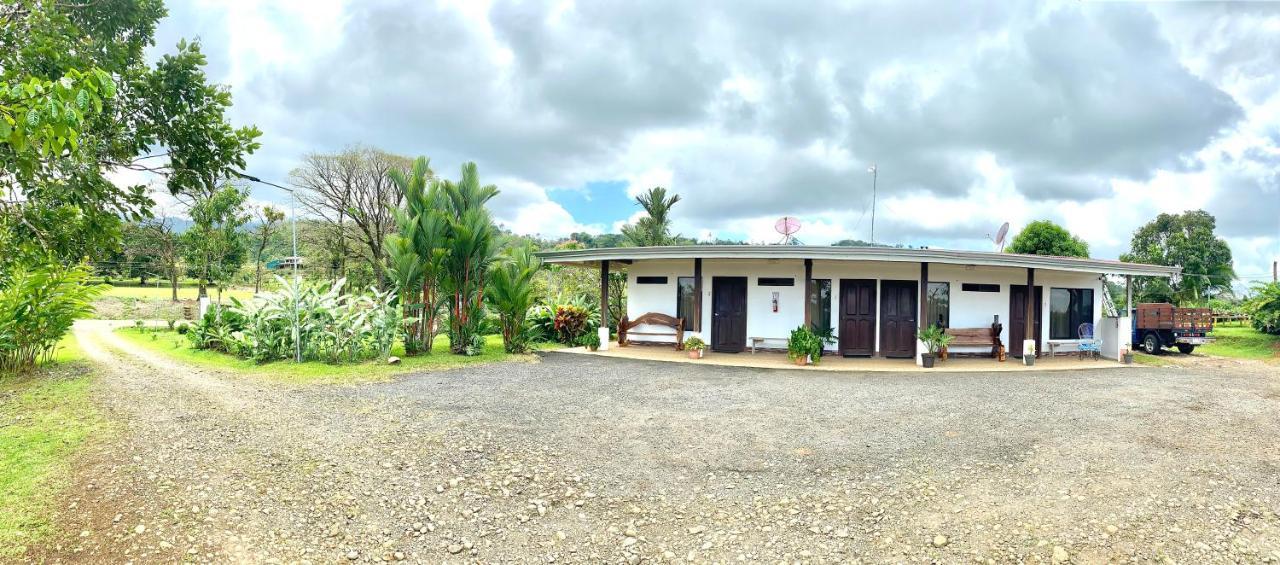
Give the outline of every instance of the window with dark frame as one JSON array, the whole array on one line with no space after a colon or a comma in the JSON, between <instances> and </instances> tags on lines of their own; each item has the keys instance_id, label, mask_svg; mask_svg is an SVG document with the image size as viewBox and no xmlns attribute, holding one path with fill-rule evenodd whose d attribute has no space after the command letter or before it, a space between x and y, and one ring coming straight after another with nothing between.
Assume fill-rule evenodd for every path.
<instances>
[{"instance_id":1,"label":"window with dark frame","mask_svg":"<svg viewBox=\"0 0 1280 565\"><path fill-rule=\"evenodd\" d=\"M1079 339L1078 329L1082 323L1093 323L1093 289L1051 288L1049 313L1050 339Z\"/></svg>"},{"instance_id":2,"label":"window with dark frame","mask_svg":"<svg viewBox=\"0 0 1280 565\"><path fill-rule=\"evenodd\" d=\"M785 277L759 277L757 281L758 286L794 286L795 282L795 278Z\"/></svg>"},{"instance_id":3,"label":"window with dark frame","mask_svg":"<svg viewBox=\"0 0 1280 565\"><path fill-rule=\"evenodd\" d=\"M637 284L668 284L668 277L664 276L637 276L636 280Z\"/></svg>"},{"instance_id":4,"label":"window with dark frame","mask_svg":"<svg viewBox=\"0 0 1280 565\"><path fill-rule=\"evenodd\" d=\"M693 328L695 289L695 277L677 277L676 291L677 309L676 317L683 319L683 330L692 332Z\"/></svg>"},{"instance_id":5,"label":"window with dark frame","mask_svg":"<svg viewBox=\"0 0 1280 565\"><path fill-rule=\"evenodd\" d=\"M831 297L832 287L830 279L811 279L810 299L811 326L815 328L833 328L832 324Z\"/></svg>"},{"instance_id":6,"label":"window with dark frame","mask_svg":"<svg viewBox=\"0 0 1280 565\"><path fill-rule=\"evenodd\" d=\"M962 283L961 290L967 292L979 292L996 293L1000 292L1000 284L976 283Z\"/></svg>"},{"instance_id":7,"label":"window with dark frame","mask_svg":"<svg viewBox=\"0 0 1280 565\"><path fill-rule=\"evenodd\" d=\"M949 328L949 302L950 286L949 282L929 282L927 288L927 296L926 321L929 326L938 325L943 328Z\"/></svg>"}]
</instances>

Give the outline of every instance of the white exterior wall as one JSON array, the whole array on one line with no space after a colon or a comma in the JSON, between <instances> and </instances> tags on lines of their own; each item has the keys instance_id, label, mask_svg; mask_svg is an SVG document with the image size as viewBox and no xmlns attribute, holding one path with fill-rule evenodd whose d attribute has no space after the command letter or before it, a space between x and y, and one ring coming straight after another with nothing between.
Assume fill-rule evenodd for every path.
<instances>
[{"instance_id":1,"label":"white exterior wall","mask_svg":"<svg viewBox=\"0 0 1280 565\"><path fill-rule=\"evenodd\" d=\"M712 279L717 276L747 276L747 337L766 337L765 347L784 348L790 331L804 322L804 261L788 260L704 260L702 268L702 331L686 332L686 336L697 335L710 343ZM1018 268L929 264L929 281L950 283L950 326L956 328L989 326L997 314L1003 327L1000 340L1009 347L1009 285L1026 285L1026 269ZM633 319L649 311L676 316L676 277L693 275L693 260L638 261L627 267L628 281L627 316ZM839 333L840 295L839 280L844 279L903 280L919 281L919 263L891 262L814 261L812 278L832 280L831 310L833 328ZM1051 288L1089 288L1094 290L1094 325L1100 325L1104 288L1099 274L1036 270L1035 285L1043 288L1041 341L1046 352L1049 339L1048 313ZM757 285L758 277L792 277L796 285L789 287L762 287ZM967 292L960 289L963 283L1000 284L999 293ZM662 285L638 285L637 276L667 276L668 282ZM635 336L632 340L671 342L671 338L652 336ZM779 293L778 312L772 312L772 292ZM983 348L953 348L958 352L981 351ZM877 281L877 321L879 317L880 289ZM637 331L662 331L658 327ZM879 326L877 322L877 345L879 341Z\"/></svg>"}]
</instances>

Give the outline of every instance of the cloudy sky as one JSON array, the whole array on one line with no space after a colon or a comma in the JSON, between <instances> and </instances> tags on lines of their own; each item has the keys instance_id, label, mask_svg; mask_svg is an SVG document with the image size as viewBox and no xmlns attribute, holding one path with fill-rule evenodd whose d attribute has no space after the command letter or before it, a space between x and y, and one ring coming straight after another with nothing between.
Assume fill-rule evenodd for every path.
<instances>
[{"instance_id":1,"label":"cloudy sky","mask_svg":"<svg viewBox=\"0 0 1280 565\"><path fill-rule=\"evenodd\" d=\"M871 163L878 164L877 241L952 248L991 249L987 236L1006 220L1016 229L1034 219L1051 218L1090 242L1094 257L1113 258L1126 249L1133 230L1159 213L1204 208L1216 215L1244 279L1267 277L1280 245L1280 4L1003 3L805 2L803 9L780 2L460 2L300 0L171 0L154 55L167 51L181 38L199 38L210 61L209 75L234 93L233 121L261 127L263 148L250 161L250 173L284 182L303 154L365 143L410 156L427 155L439 174L454 176L462 161L477 161L484 180L500 186L495 215L514 231L556 237L573 231L610 232L637 213L630 196L658 184L683 196L673 213L678 231L688 236L777 241L772 222L784 214L802 219L801 240L818 245L844 238L870 239ZM255 188L255 198L284 202L284 194Z\"/></svg>"}]
</instances>

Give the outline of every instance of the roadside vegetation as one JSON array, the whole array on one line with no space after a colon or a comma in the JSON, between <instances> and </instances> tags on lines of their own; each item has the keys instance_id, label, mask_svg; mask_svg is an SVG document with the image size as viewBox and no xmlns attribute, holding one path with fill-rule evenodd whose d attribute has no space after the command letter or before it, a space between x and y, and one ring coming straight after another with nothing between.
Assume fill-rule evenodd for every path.
<instances>
[{"instance_id":1,"label":"roadside vegetation","mask_svg":"<svg viewBox=\"0 0 1280 565\"><path fill-rule=\"evenodd\" d=\"M59 345L51 360L39 370L18 375L0 376L0 560L18 559L31 545L41 542L51 533L58 495L70 479L75 455L88 441L99 440L110 432L110 428L91 403L89 394L93 379L92 366L85 360L73 337L68 336Z\"/></svg>"},{"instance_id":2,"label":"roadside vegetation","mask_svg":"<svg viewBox=\"0 0 1280 565\"><path fill-rule=\"evenodd\" d=\"M393 365L377 361L334 364L317 361L292 362L285 360L261 363L211 350L193 349L187 336L165 329L127 327L117 330L117 334L139 347L163 355L176 361L198 367L223 371L240 376L256 377L288 383L329 384L368 382L386 380L396 375L415 372L442 370L493 362L533 362L537 359L532 355L514 355L503 352L501 336L494 335L486 336L486 345L482 353L474 356L428 355L405 357L403 346L398 344L392 348L391 355L403 358L401 362ZM539 343L534 350L547 350L562 347L554 343ZM447 348L449 344L447 336L436 336L436 347Z\"/></svg>"}]
</instances>

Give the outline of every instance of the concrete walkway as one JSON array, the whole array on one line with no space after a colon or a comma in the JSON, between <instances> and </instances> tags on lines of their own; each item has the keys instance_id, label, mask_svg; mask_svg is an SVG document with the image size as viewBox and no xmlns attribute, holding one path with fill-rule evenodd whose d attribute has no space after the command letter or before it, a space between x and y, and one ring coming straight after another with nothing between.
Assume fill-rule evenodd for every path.
<instances>
[{"instance_id":1,"label":"concrete walkway","mask_svg":"<svg viewBox=\"0 0 1280 565\"><path fill-rule=\"evenodd\" d=\"M985 372L1068 371L1091 369L1114 369L1132 367L1109 359L1089 360L1072 356L1040 357L1033 366L1026 366L1012 357L1003 363L990 358L956 357L937 363L933 369L917 367L912 359L866 358L847 358L834 355L824 356L819 364L801 367L792 362L785 353L778 352L736 353L723 353L707 351L701 359L690 359L685 351L675 351L671 345L633 345L618 347L616 343L610 343L607 351L592 352L582 347L560 350L568 353L606 357L728 366L809 371L880 372Z\"/></svg>"}]
</instances>

